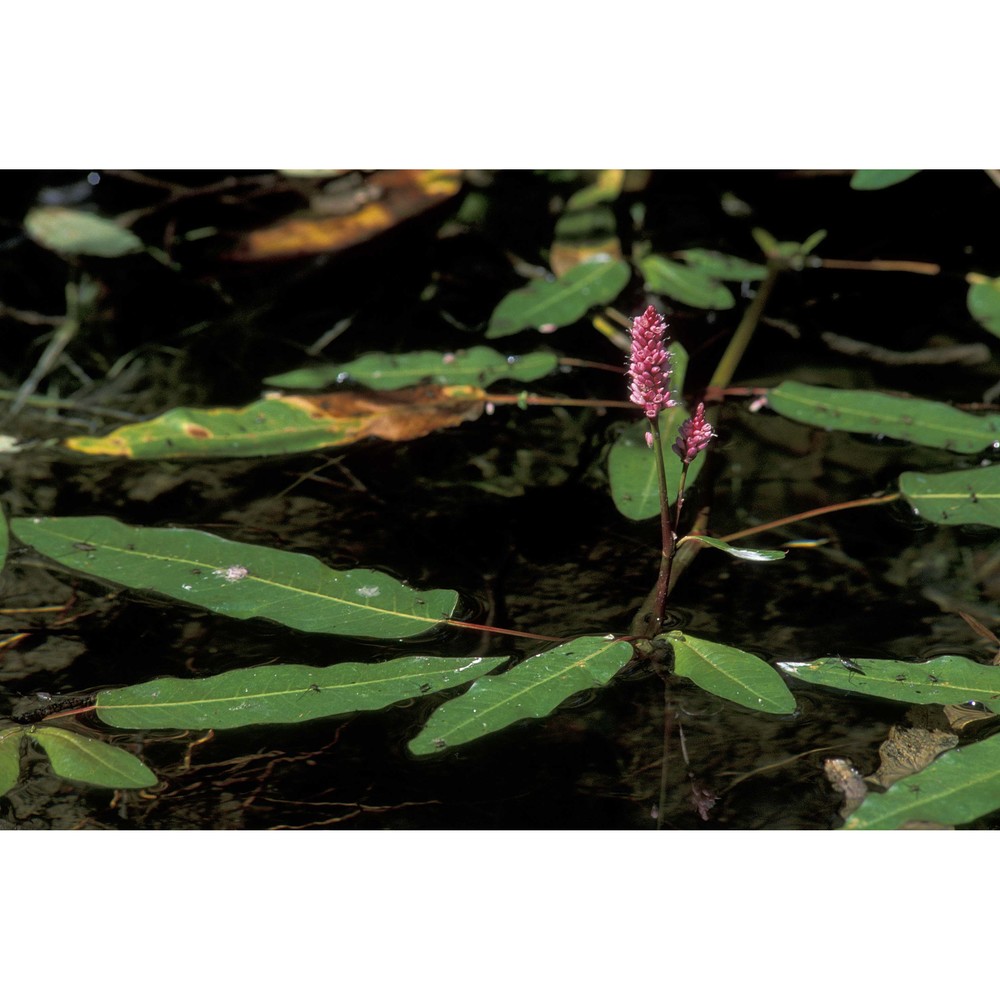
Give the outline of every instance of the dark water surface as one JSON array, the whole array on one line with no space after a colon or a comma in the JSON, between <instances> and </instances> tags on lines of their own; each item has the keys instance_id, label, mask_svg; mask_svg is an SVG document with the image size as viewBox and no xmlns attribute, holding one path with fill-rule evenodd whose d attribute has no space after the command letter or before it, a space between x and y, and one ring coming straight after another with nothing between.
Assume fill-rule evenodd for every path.
<instances>
[{"instance_id":1,"label":"dark water surface","mask_svg":"<svg viewBox=\"0 0 1000 1000\"><path fill-rule=\"evenodd\" d=\"M656 577L658 524L629 522L616 511L605 484L606 450L621 427L621 413L510 408L404 445L372 440L348 448L283 458L207 462L88 459L43 445L0 456L5 508L10 516L107 514L132 524L197 526L239 540L310 553L337 567L378 567L419 587L456 588L469 619L547 635L624 634ZM298 725L202 734L110 734L118 744L138 751L165 783L152 791L119 793L77 786L52 776L41 753L25 762L21 784L0 802L1 821L20 828L175 828L650 829L659 791L664 684L650 669L632 669L595 697L433 759L413 759L404 747L444 695L380 712ZM460 200L343 254L271 264L227 265L216 241L177 250L177 271L147 257L87 262L103 288L95 319L39 391L149 416L173 405L243 405L260 395L262 377L306 364L305 348L345 316L354 322L322 355L342 361L369 350L453 349L478 344L495 302L518 283L506 253L538 265L551 239L550 199L564 190L535 174L510 173L478 179L489 209L475 228L451 223ZM941 276L814 269L783 275L765 313L785 328L762 324L736 377L740 385L768 385L787 377L850 388L884 388L958 402L977 402L1000 377L997 364L923 369L879 365L830 352L819 335L828 331L906 351L939 337L993 344L964 308L966 270L1000 274L1000 197L985 174L927 174L885 192L851 193L844 176L704 172L654 175L647 189L624 200L646 205L640 236L662 252L701 246L759 259L748 230L758 224L786 240L830 230L818 253L827 258L928 260L941 264ZM1000 582L971 580L970 564L1000 549L996 531L934 528L899 503L837 514L754 542L826 537L824 547L794 550L778 565L737 562L704 551L677 584L669 609L671 626L778 661L835 655L922 659L948 652L983 660L984 645L950 609L969 606L996 630ZM534 653L530 640L443 630L395 644L301 634L261 620L240 622L70 575L15 543L4 576L4 608L72 603L72 613L6 613L4 631L28 636L0 652L0 717L33 693L71 694L165 676L195 677L273 661L322 665L416 651L445 655ZM907 708L791 682L799 710L790 718L754 714L683 683L670 689L684 739L671 739L666 828L836 828L841 800L823 776L824 757L849 757L864 775L878 768L878 746ZM893 488L901 470L951 468L951 458L929 450L798 426L768 411L750 415L745 401L726 404L710 475L690 495L688 511L711 501L714 534ZM67 265L20 236L19 220L44 188L79 182L80 175L18 175L0 212L0 303L48 316L60 313ZM705 385L748 300L723 314L678 307L669 323L692 357L687 387ZM4 434L37 443L113 428L114 418L28 406L5 422ZM620 365L622 355L584 320L544 338L530 331L496 343L499 350L527 351L543 342L565 355ZM17 390L43 351L47 329L1 313L4 389ZM542 382L545 393L625 399L625 379L609 372L573 369ZM204 223L236 232L284 206L277 194L263 205L203 205ZM92 191L99 208L109 215L144 203L135 185L109 177ZM717 799L704 819L692 805L689 773ZM637 277L618 306L632 315L649 302ZM751 207L753 218L729 217L719 206L728 191ZM154 244L166 221L154 216L140 234ZM197 207L184 206L184 226L199 220ZM623 207L620 233L633 226Z\"/></svg>"}]
</instances>

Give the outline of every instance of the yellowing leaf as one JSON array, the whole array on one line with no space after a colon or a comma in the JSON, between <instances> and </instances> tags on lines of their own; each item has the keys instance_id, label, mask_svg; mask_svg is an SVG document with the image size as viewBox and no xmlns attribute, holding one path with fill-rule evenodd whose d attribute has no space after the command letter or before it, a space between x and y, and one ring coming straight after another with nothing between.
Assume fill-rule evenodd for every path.
<instances>
[{"instance_id":1,"label":"yellowing leaf","mask_svg":"<svg viewBox=\"0 0 1000 1000\"><path fill-rule=\"evenodd\" d=\"M411 170L378 171L365 179L371 199L344 213L297 216L247 234L241 244L230 254L230 258L244 262L301 256L338 251L364 242L405 220L418 215L457 194L461 186L461 175L458 171Z\"/></svg>"},{"instance_id":2,"label":"yellowing leaf","mask_svg":"<svg viewBox=\"0 0 1000 1000\"><path fill-rule=\"evenodd\" d=\"M65 440L64 445L78 452L146 459L173 457L242 457L287 454L349 444L370 436L395 441L411 440L480 416L484 407L485 393L481 388L465 386L423 386L382 393L341 392L315 396L273 396L239 409L174 409L153 420L127 425L103 437L76 437Z\"/></svg>"}]
</instances>

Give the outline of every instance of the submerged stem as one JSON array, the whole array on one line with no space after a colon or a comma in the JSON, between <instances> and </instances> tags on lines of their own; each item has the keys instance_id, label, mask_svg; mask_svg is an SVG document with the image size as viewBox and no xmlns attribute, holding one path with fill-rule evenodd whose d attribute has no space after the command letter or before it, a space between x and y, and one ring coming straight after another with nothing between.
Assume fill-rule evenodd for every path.
<instances>
[{"instance_id":1,"label":"submerged stem","mask_svg":"<svg viewBox=\"0 0 1000 1000\"><path fill-rule=\"evenodd\" d=\"M659 793L656 823L656 829L659 830L663 828L667 789L668 763L668 747L673 725L673 713L670 705L669 688L666 678L664 678L664 705L663 728L663 741Z\"/></svg>"}]
</instances>

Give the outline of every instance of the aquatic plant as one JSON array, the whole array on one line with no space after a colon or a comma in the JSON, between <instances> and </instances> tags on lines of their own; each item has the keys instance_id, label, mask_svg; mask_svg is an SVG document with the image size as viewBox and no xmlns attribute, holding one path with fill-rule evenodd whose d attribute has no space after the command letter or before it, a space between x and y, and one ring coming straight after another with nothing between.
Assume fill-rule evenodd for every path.
<instances>
[{"instance_id":1,"label":"aquatic plant","mask_svg":"<svg viewBox=\"0 0 1000 1000\"><path fill-rule=\"evenodd\" d=\"M909 503L916 516L929 523L1000 528L1000 415L888 392L837 388L787 379L774 386L731 386L780 275L812 266L823 232L789 243L755 229L763 261L750 261L698 247L665 257L639 245L630 261L585 255L555 277L535 278L498 301L484 336L492 341L528 329L548 332L591 315L595 329L629 354L626 389L618 400L489 391L499 381L536 382L570 366L545 347L508 357L482 344L442 352L378 353L271 376L266 384L279 391L245 407L181 408L95 436L68 437L60 446L82 455L115 455L134 459L262 456L350 445L370 436L401 442L477 420L497 407L622 409L630 415L607 454L607 484L619 513L635 522L660 517L660 561L655 584L627 628L620 622L601 623L591 635L566 637L554 621L545 634L466 620L455 589L418 590L380 570L336 571L316 558L189 529L130 526L108 517L14 517L9 525L16 540L71 571L239 619L263 617L293 630L380 640L389 658L320 666L287 662L244 667L201 678L155 677L20 711L0 731L0 795L18 783L23 746L34 740L60 776L115 788L153 787L158 779L135 755L77 724L93 714L107 727L134 730L210 730L334 717L457 691L427 714L408 748L417 757L437 755L527 720L548 717L575 696L613 684L627 665L652 667L664 680L664 748L657 821L662 826L668 775L666 745L677 728L671 702L688 684L748 710L791 717L803 683L901 703L1000 709L1000 676L995 667L952 654L915 662L840 654L772 665L752 652L663 625L670 593L705 548L748 562L777 562L810 540L763 550L733 543L793 523L867 506ZM898 474L898 490L848 499L716 537L703 509L685 529L682 511L729 407L736 405L752 420L763 408L801 425L908 442L971 459L944 470L910 469ZM909 822L966 823L1000 808L1000 737L986 737L949 750L918 772L852 801L844 823L849 828L895 827ZM651 303L629 322L613 307L635 272L641 274L646 294L698 309L730 309L737 303L727 283L757 288L709 380L693 393L687 382L688 356L681 343L666 344L667 318ZM535 644L526 656L391 656L393 640L465 630L520 637ZM969 310L987 331L1000 334L1000 279L970 277ZM710 816L714 795L684 756L698 816ZM113 239L111 255L139 250L127 229L101 225L94 238ZM322 396L298 393L332 385L340 387ZM864 177L858 189L881 186ZM572 212L590 211L582 198Z\"/></svg>"}]
</instances>

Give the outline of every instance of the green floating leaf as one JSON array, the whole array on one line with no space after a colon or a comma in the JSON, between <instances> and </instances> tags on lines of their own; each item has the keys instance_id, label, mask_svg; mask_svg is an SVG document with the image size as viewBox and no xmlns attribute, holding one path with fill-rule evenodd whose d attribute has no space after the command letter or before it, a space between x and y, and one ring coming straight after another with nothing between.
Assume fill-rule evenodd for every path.
<instances>
[{"instance_id":1,"label":"green floating leaf","mask_svg":"<svg viewBox=\"0 0 1000 1000\"><path fill-rule=\"evenodd\" d=\"M920 172L919 170L858 170L853 173L850 183L850 187L855 190L877 190L889 187L906 180Z\"/></svg>"},{"instance_id":2,"label":"green floating leaf","mask_svg":"<svg viewBox=\"0 0 1000 1000\"><path fill-rule=\"evenodd\" d=\"M409 656L375 664L343 663L324 668L292 664L281 664L233 670L212 677L196 679L168 678L99 693L96 700L98 718L112 726L134 729L226 729L258 724L293 723L319 718L380 709L401 701L448 689L472 681L503 663L505 658Z\"/></svg>"},{"instance_id":3,"label":"green floating leaf","mask_svg":"<svg viewBox=\"0 0 1000 1000\"><path fill-rule=\"evenodd\" d=\"M1000 462L987 466L954 472L935 474L904 472L899 479L900 489L919 517L940 524L981 524L1000 528Z\"/></svg>"},{"instance_id":4,"label":"green floating leaf","mask_svg":"<svg viewBox=\"0 0 1000 1000\"><path fill-rule=\"evenodd\" d=\"M701 270L686 266L659 255L648 255L638 262L648 290L667 296L692 307L706 309L727 309L735 306L735 299L731 292L715 278Z\"/></svg>"},{"instance_id":5,"label":"green floating leaf","mask_svg":"<svg viewBox=\"0 0 1000 1000\"><path fill-rule=\"evenodd\" d=\"M0 730L0 796L4 795L18 783L20 771L20 754L23 735L26 727L16 726Z\"/></svg>"},{"instance_id":6,"label":"green floating leaf","mask_svg":"<svg viewBox=\"0 0 1000 1000\"><path fill-rule=\"evenodd\" d=\"M627 642L589 636L579 638L532 657L500 675L484 677L476 681L468 692L442 705L432 714L423 730L408 745L415 755L426 755L488 735L524 719L545 717L553 712L568 698L578 693L607 684L632 657L632 648Z\"/></svg>"},{"instance_id":7,"label":"green floating leaf","mask_svg":"<svg viewBox=\"0 0 1000 1000\"><path fill-rule=\"evenodd\" d=\"M980 702L995 712L1000 711L1000 667L981 664L963 657L947 655L916 663L906 661L863 658L828 657L809 662L780 662L778 667L790 676L821 686L913 704L933 704L946 705L974 701Z\"/></svg>"},{"instance_id":8,"label":"green floating leaf","mask_svg":"<svg viewBox=\"0 0 1000 1000\"><path fill-rule=\"evenodd\" d=\"M680 541L684 542L690 539L692 544L703 544L722 551L735 558L748 561L773 561L782 559L786 556L786 552L782 550L757 549L734 546L718 538L701 535L689 535Z\"/></svg>"},{"instance_id":9,"label":"green floating leaf","mask_svg":"<svg viewBox=\"0 0 1000 1000\"><path fill-rule=\"evenodd\" d=\"M705 691L748 708L773 714L789 714L795 710L795 700L778 673L767 663L754 655L739 649L697 638L675 630L657 637L667 640L673 648L675 659L674 672L679 676L686 677Z\"/></svg>"},{"instance_id":10,"label":"green floating leaf","mask_svg":"<svg viewBox=\"0 0 1000 1000\"><path fill-rule=\"evenodd\" d=\"M493 312L486 335L490 339L506 336L527 328L543 329L567 326L584 316L589 308L613 301L628 283L631 273L629 266L624 261L608 260L586 262L573 268L561 277L552 281L538 279L504 297Z\"/></svg>"},{"instance_id":11,"label":"green floating leaf","mask_svg":"<svg viewBox=\"0 0 1000 1000\"><path fill-rule=\"evenodd\" d=\"M971 822L1000 808L1000 734L976 743L955 749L944 754L919 773L895 783L883 793L871 793L845 823L846 830L894 830L909 822L928 822L946 825L957 825Z\"/></svg>"},{"instance_id":12,"label":"green floating leaf","mask_svg":"<svg viewBox=\"0 0 1000 1000\"><path fill-rule=\"evenodd\" d=\"M679 255L688 266L719 281L760 281L767 277L767 267L738 257L707 249L695 248L683 251Z\"/></svg>"},{"instance_id":13,"label":"green floating leaf","mask_svg":"<svg viewBox=\"0 0 1000 1000\"><path fill-rule=\"evenodd\" d=\"M425 380L437 385L474 385L485 387L504 378L528 383L551 373L558 366L558 357L551 351L540 351L520 356L507 356L484 345L451 353L424 351L393 355L379 352L365 354L354 361L343 364L329 364L298 369L264 379L266 384L286 389L317 390L333 384L356 383L375 389L389 390L417 384Z\"/></svg>"},{"instance_id":14,"label":"green floating leaf","mask_svg":"<svg viewBox=\"0 0 1000 1000\"><path fill-rule=\"evenodd\" d=\"M334 571L311 556L232 541L191 529L132 527L107 517L15 518L14 534L43 554L72 569L132 588L154 591L237 619L263 617L302 631L393 638L416 635L440 623L454 612L458 594L450 590L416 591L385 574L371 570Z\"/></svg>"},{"instance_id":15,"label":"green floating leaf","mask_svg":"<svg viewBox=\"0 0 1000 1000\"><path fill-rule=\"evenodd\" d=\"M561 216L555 222L555 237L558 242L573 241L586 241L598 238L606 238L616 232L617 222L613 211L605 206L582 211L573 211Z\"/></svg>"},{"instance_id":16,"label":"green floating leaf","mask_svg":"<svg viewBox=\"0 0 1000 1000\"><path fill-rule=\"evenodd\" d=\"M613 500L620 513L633 520L643 520L660 515L657 466L654 450L647 445L645 437L649 424L637 407L635 421L626 428L609 450L608 461L609 482ZM682 404L660 412L658 419L670 503L675 503L679 484L682 462L672 449L682 423L690 414ZM670 345L673 366L672 391L676 397L682 392L688 361L687 351L678 343ZM705 460L701 452L688 469L687 488L693 485Z\"/></svg>"},{"instance_id":17,"label":"green floating leaf","mask_svg":"<svg viewBox=\"0 0 1000 1000\"><path fill-rule=\"evenodd\" d=\"M977 453L1000 440L1000 417L977 416L935 401L900 397L864 390L843 390L786 381L767 392L768 403L776 412L790 419L827 429L886 436L913 443L965 454Z\"/></svg>"},{"instance_id":18,"label":"green floating leaf","mask_svg":"<svg viewBox=\"0 0 1000 1000\"><path fill-rule=\"evenodd\" d=\"M967 297L967 307L972 317L987 330L995 335L1000 336L1000 277L988 281L971 283Z\"/></svg>"},{"instance_id":19,"label":"green floating leaf","mask_svg":"<svg viewBox=\"0 0 1000 1000\"><path fill-rule=\"evenodd\" d=\"M59 206L44 206L30 210L24 220L25 229L33 240L48 249L63 255L86 255L113 258L143 250L143 243L135 234L112 220L103 218L91 213Z\"/></svg>"},{"instance_id":20,"label":"green floating leaf","mask_svg":"<svg viewBox=\"0 0 1000 1000\"><path fill-rule=\"evenodd\" d=\"M282 455L350 444L372 436L394 441L411 440L480 416L485 404L485 392L478 387L428 385L375 395L345 391L319 396L274 396L240 408L175 408L152 420L126 425L103 437L77 437L64 440L65 447L87 454L113 455L141 459L192 457L226 458Z\"/></svg>"},{"instance_id":21,"label":"green floating leaf","mask_svg":"<svg viewBox=\"0 0 1000 1000\"><path fill-rule=\"evenodd\" d=\"M157 784L157 779L153 772L137 757L121 748L69 730L50 726L36 726L29 730L30 735L46 752L53 771L61 777L109 788L144 788Z\"/></svg>"}]
</instances>

